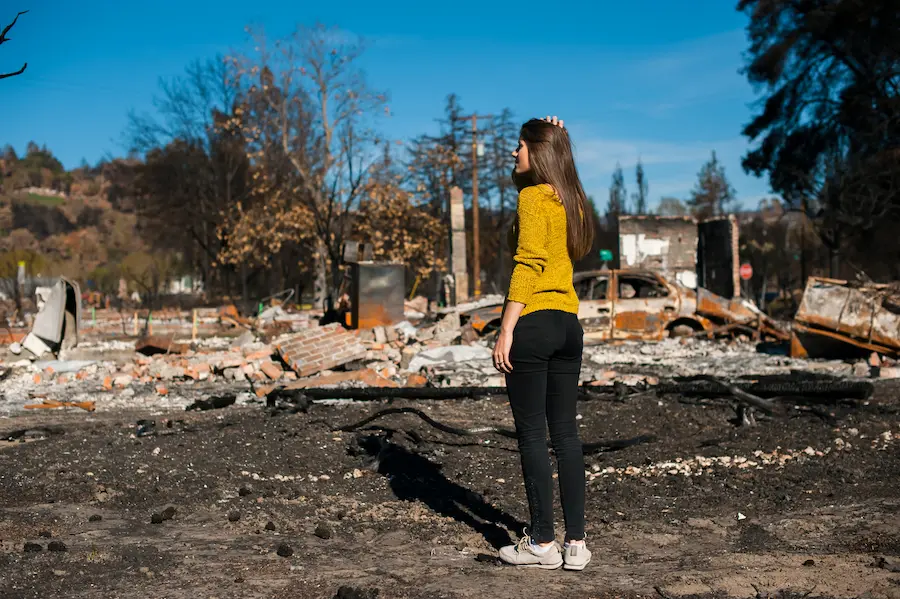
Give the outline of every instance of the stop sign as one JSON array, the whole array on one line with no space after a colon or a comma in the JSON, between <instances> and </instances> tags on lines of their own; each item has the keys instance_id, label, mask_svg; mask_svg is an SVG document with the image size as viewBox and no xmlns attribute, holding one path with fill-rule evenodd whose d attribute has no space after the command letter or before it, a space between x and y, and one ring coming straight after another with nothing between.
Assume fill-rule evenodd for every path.
<instances>
[{"instance_id":1,"label":"stop sign","mask_svg":"<svg viewBox=\"0 0 900 599\"><path fill-rule=\"evenodd\" d=\"M740 266L739 273L740 277L744 280L748 280L752 277L753 273L752 267L749 263L745 263Z\"/></svg>"}]
</instances>

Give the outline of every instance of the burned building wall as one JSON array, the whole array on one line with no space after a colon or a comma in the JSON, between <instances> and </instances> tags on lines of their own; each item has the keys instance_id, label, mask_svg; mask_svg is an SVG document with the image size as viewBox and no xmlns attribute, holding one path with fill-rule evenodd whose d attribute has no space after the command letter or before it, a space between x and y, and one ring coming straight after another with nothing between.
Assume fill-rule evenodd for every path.
<instances>
[{"instance_id":1,"label":"burned building wall","mask_svg":"<svg viewBox=\"0 0 900 599\"><path fill-rule=\"evenodd\" d=\"M723 297L737 297L741 296L739 273L739 229L737 219L733 214L728 216L709 219L698 224L698 241L697 264L698 286L705 288Z\"/></svg>"},{"instance_id":2,"label":"burned building wall","mask_svg":"<svg viewBox=\"0 0 900 599\"><path fill-rule=\"evenodd\" d=\"M659 272L691 288L697 288L698 236L697 222L690 217L646 216L620 216L619 221L619 248L621 268L634 269L646 269Z\"/></svg>"}]
</instances>

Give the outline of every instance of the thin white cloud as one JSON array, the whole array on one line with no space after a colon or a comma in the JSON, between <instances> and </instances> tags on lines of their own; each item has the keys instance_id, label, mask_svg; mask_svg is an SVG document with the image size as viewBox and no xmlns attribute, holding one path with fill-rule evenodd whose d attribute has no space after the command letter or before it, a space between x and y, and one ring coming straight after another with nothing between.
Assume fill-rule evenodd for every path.
<instances>
[{"instance_id":1,"label":"thin white cloud","mask_svg":"<svg viewBox=\"0 0 900 599\"><path fill-rule=\"evenodd\" d=\"M746 145L744 138L734 138L715 141L703 141L684 143L650 140L625 140L594 137L576 143L576 159L581 170L595 174L611 173L618 163L623 169L634 167L639 160L645 165L679 165L695 163L698 167L709 158L714 149L719 156L740 153Z\"/></svg>"}]
</instances>

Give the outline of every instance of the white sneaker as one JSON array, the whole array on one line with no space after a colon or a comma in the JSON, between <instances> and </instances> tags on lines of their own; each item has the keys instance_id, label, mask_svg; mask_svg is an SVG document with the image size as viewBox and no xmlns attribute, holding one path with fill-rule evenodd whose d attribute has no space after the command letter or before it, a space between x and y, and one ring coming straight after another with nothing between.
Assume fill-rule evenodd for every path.
<instances>
[{"instance_id":1,"label":"white sneaker","mask_svg":"<svg viewBox=\"0 0 900 599\"><path fill-rule=\"evenodd\" d=\"M568 570L583 570L591 559L591 552L587 549L586 544L582 543L575 544L567 543L564 548L564 568Z\"/></svg>"},{"instance_id":2,"label":"white sneaker","mask_svg":"<svg viewBox=\"0 0 900 599\"><path fill-rule=\"evenodd\" d=\"M500 559L506 563L518 566L546 569L557 569L563 565L563 558L558 543L554 542L546 551L537 551L529 535L525 535L517 544L502 547L499 552Z\"/></svg>"}]
</instances>

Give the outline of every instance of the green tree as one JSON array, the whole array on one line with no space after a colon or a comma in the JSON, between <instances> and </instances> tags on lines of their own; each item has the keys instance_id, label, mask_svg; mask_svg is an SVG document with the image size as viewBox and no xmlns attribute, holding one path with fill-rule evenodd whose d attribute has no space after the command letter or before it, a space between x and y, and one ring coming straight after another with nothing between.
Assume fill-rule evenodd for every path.
<instances>
[{"instance_id":1,"label":"green tree","mask_svg":"<svg viewBox=\"0 0 900 599\"><path fill-rule=\"evenodd\" d=\"M690 197L687 202L691 212L695 217L702 219L726 214L735 200L735 192L725 176L724 166L719 163L715 151L713 151L710 159L701 169L698 175L698 181L691 193Z\"/></svg>"},{"instance_id":2,"label":"green tree","mask_svg":"<svg viewBox=\"0 0 900 599\"><path fill-rule=\"evenodd\" d=\"M751 18L748 27L749 46L745 71L749 81L763 91L761 107L744 129L744 135L756 143L743 160L744 169L756 175L767 174L771 188L782 195L791 207L807 214L831 254L831 276L839 276L839 255L847 246L863 244L884 234L896 240L896 228L900 217L896 191L900 183L900 169L896 155L900 142L900 13L895 0L830 0L775 2L768 0L741 0L737 7ZM874 266L900 261L900 247L895 242L890 248L878 247L876 262L859 253Z\"/></svg>"},{"instance_id":3,"label":"green tree","mask_svg":"<svg viewBox=\"0 0 900 599\"><path fill-rule=\"evenodd\" d=\"M647 213L648 189L648 185L644 169L641 161L639 159L636 168L636 183L638 191L633 195L634 209L634 214L642 215Z\"/></svg>"}]
</instances>

